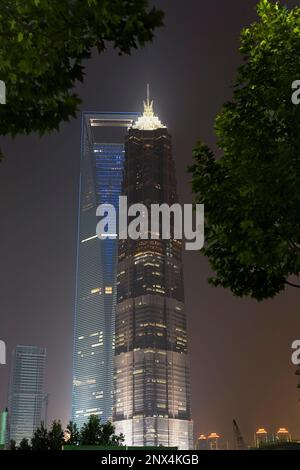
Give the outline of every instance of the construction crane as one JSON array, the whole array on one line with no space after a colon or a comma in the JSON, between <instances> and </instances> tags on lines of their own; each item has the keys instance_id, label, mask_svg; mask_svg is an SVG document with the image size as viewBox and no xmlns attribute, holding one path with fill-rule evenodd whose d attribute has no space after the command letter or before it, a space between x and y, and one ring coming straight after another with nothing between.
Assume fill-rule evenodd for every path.
<instances>
[{"instance_id":1,"label":"construction crane","mask_svg":"<svg viewBox=\"0 0 300 470\"><path fill-rule=\"evenodd\" d=\"M246 445L238 425L236 421L237 420L233 420L233 428L236 445L237 450L246 450Z\"/></svg>"}]
</instances>

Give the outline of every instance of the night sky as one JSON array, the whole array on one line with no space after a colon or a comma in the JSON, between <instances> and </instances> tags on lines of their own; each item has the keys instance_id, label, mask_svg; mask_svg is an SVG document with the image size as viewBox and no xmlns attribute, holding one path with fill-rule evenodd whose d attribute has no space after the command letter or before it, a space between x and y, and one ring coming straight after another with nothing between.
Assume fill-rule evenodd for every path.
<instances>
[{"instance_id":1,"label":"night sky","mask_svg":"<svg viewBox=\"0 0 300 470\"><path fill-rule=\"evenodd\" d=\"M0 166L0 339L7 341L8 357L16 344L45 346L48 352L45 391L50 393L49 418L69 419L71 403L72 359L72 338L75 280L76 227L80 150L80 114L77 119L61 126L60 132L41 138L34 135L18 139L1 138L0 142L6 158ZM192 391L192 409L196 435L215 431L232 441L232 419L236 418L245 437L249 442L258 426L264 426L272 431L284 425L300 440L300 394L296 387L295 367L291 363L291 343L300 337L300 291L291 288L274 300L261 303L235 298L230 292L208 286L207 281L210 272L207 261L199 252L184 253L186 307L189 325ZM180 201L185 204L192 201L190 178L186 171L195 142L200 138L215 147L213 127L214 119L224 101L231 97L230 85L240 60L238 49L239 30L255 19L255 0L211 0L207 2L196 0L156 0L156 4L166 12L166 27L157 31L156 40L145 49L123 57L111 50L87 62L86 82L77 88L83 100L81 110L98 111L141 111L148 81L155 109L172 134ZM6 407L9 364L0 368L0 408ZM291 6L300 2L286 2Z\"/></svg>"}]
</instances>

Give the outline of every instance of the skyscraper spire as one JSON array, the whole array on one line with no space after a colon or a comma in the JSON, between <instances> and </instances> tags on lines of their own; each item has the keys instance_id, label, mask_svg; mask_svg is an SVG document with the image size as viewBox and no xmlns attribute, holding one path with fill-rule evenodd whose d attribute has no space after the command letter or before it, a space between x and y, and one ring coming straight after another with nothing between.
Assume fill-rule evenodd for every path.
<instances>
[{"instance_id":1,"label":"skyscraper spire","mask_svg":"<svg viewBox=\"0 0 300 470\"><path fill-rule=\"evenodd\" d=\"M135 129L150 131L162 128L167 128L161 122L158 117L154 114L153 105L153 101L154 100L150 101L150 87L148 83L147 86L147 100L143 102L144 106L144 110L143 114L136 122L132 127Z\"/></svg>"}]
</instances>

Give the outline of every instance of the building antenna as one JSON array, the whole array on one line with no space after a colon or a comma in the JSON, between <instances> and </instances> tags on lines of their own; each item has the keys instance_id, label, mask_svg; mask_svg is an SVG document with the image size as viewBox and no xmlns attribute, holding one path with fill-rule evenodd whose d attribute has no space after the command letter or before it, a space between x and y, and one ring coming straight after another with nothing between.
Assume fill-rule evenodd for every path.
<instances>
[{"instance_id":1,"label":"building antenna","mask_svg":"<svg viewBox=\"0 0 300 470\"><path fill-rule=\"evenodd\" d=\"M148 82L147 87L147 103L149 106L150 102L150 86Z\"/></svg>"}]
</instances>

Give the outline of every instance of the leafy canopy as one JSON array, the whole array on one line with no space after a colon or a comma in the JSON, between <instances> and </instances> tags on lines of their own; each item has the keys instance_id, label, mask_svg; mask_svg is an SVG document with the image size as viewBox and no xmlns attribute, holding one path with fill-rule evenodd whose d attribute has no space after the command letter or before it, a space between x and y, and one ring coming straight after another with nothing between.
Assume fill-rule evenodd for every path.
<instances>
[{"instance_id":1,"label":"leafy canopy","mask_svg":"<svg viewBox=\"0 0 300 470\"><path fill-rule=\"evenodd\" d=\"M101 54L110 43L119 53L130 54L132 50L144 45L153 39L155 28L163 25L163 12L155 8L149 8L147 0L7 0L0 3L0 79L6 82L7 96L7 105L0 105L0 135L28 134L34 130L42 134L58 129L60 122L67 121L76 114L80 100L74 89L76 81L83 82L84 76L83 61L91 57L93 47Z\"/></svg>"},{"instance_id":2,"label":"leafy canopy","mask_svg":"<svg viewBox=\"0 0 300 470\"><path fill-rule=\"evenodd\" d=\"M34 431L33 436L31 440L31 444L32 450L36 451L45 450L49 450L49 436L47 430L42 422L41 425Z\"/></svg>"},{"instance_id":3,"label":"leafy canopy","mask_svg":"<svg viewBox=\"0 0 300 470\"><path fill-rule=\"evenodd\" d=\"M117 445L121 445L124 440L124 435L115 435L115 427L109 422L102 424L98 416L94 415L90 415L88 420L83 426L80 433L80 445L99 445L106 446Z\"/></svg>"},{"instance_id":4,"label":"leafy canopy","mask_svg":"<svg viewBox=\"0 0 300 470\"><path fill-rule=\"evenodd\" d=\"M25 451L31 450L31 445L30 447L29 440L27 438L23 438L20 442L19 447L18 445L18 450Z\"/></svg>"},{"instance_id":5,"label":"leafy canopy","mask_svg":"<svg viewBox=\"0 0 300 470\"><path fill-rule=\"evenodd\" d=\"M62 450L62 446L64 445L64 434L61 423L58 419L58 421L54 420L52 424L52 426L49 432L48 431L49 450L54 451Z\"/></svg>"},{"instance_id":6,"label":"leafy canopy","mask_svg":"<svg viewBox=\"0 0 300 470\"><path fill-rule=\"evenodd\" d=\"M15 441L10 441L10 450L31 450L38 451L42 450L61 451L64 445L74 445L113 446L121 446L124 441L124 436L115 434L115 427L109 421L102 424L98 416L92 414L79 432L77 425L71 420L67 426L66 432L69 436L69 439L66 438L60 421L55 419L52 423L51 428L49 432L42 421L41 425L34 431L30 446L27 438L23 438L18 448Z\"/></svg>"},{"instance_id":7,"label":"leafy canopy","mask_svg":"<svg viewBox=\"0 0 300 470\"><path fill-rule=\"evenodd\" d=\"M17 450L16 441L12 439L11 439L9 444L9 448L10 450L15 451Z\"/></svg>"},{"instance_id":8,"label":"leafy canopy","mask_svg":"<svg viewBox=\"0 0 300 470\"><path fill-rule=\"evenodd\" d=\"M279 3L261 0L257 6L258 21L242 31L240 51L243 56L243 62L238 71L231 101L225 104L217 118L215 127L221 158L217 159L213 152L202 142L198 143L194 151L195 164L188 170L192 173L193 190L196 196L196 202L205 204L206 222L206 244L204 252L210 262L215 274L210 280L213 285L231 289L233 294L241 297L248 296L261 300L274 297L289 284L297 287L289 276L299 276L300 266L300 107L291 103L292 83L300 77L300 8L289 9Z\"/></svg>"},{"instance_id":9,"label":"leafy canopy","mask_svg":"<svg viewBox=\"0 0 300 470\"><path fill-rule=\"evenodd\" d=\"M76 423L74 421L70 421L67 426L66 430L69 435L69 440L67 441L68 445L78 445L80 437L80 433Z\"/></svg>"}]
</instances>

